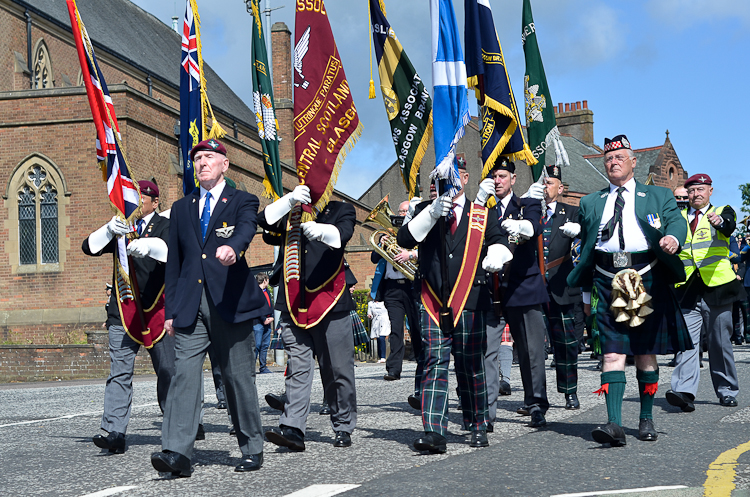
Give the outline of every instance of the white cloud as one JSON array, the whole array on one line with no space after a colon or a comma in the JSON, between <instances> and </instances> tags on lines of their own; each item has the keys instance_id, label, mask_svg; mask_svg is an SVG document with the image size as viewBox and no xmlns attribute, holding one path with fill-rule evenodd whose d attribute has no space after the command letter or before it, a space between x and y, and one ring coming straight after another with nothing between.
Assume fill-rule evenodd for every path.
<instances>
[{"instance_id":1,"label":"white cloud","mask_svg":"<svg viewBox=\"0 0 750 497\"><path fill-rule=\"evenodd\" d=\"M648 11L657 19L680 29L685 29L694 25L709 22L728 20L738 20L746 26L750 25L750 3L746 1L728 0L649 0L647 7Z\"/></svg>"}]
</instances>

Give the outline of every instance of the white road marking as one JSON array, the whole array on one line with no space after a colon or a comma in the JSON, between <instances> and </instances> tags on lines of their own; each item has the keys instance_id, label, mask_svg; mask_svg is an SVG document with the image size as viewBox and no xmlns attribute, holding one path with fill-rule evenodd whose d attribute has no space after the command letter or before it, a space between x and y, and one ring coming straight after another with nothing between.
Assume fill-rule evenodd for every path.
<instances>
[{"instance_id":1,"label":"white road marking","mask_svg":"<svg viewBox=\"0 0 750 497\"><path fill-rule=\"evenodd\" d=\"M689 488L686 486L679 485L675 486L658 486L633 489L628 489L604 491L600 491L577 493L560 494L549 496L552 497L584 497L606 495L615 495L640 492L648 492L666 490Z\"/></svg>"},{"instance_id":2,"label":"white road marking","mask_svg":"<svg viewBox=\"0 0 750 497\"><path fill-rule=\"evenodd\" d=\"M337 484L339 485L331 484L326 485L324 484L317 485L312 485L308 487L289 494L283 497L330 497L359 487L361 485L353 484Z\"/></svg>"},{"instance_id":3,"label":"white road marking","mask_svg":"<svg viewBox=\"0 0 750 497\"><path fill-rule=\"evenodd\" d=\"M137 488L137 486L121 486L119 487L114 487L85 495L80 497L105 497L119 493L128 490Z\"/></svg>"},{"instance_id":4,"label":"white road marking","mask_svg":"<svg viewBox=\"0 0 750 497\"><path fill-rule=\"evenodd\" d=\"M12 423L0 425L0 428L33 424L51 421L70 419L77 417L97 415L101 415L103 412L103 410L98 411L79 413L72 414L53 418L48 418ZM132 408L136 408L149 407L158 405L158 402L152 402L154 403L144 404L145 405L132 406ZM110 495L108 494L102 494L105 495Z\"/></svg>"}]
</instances>

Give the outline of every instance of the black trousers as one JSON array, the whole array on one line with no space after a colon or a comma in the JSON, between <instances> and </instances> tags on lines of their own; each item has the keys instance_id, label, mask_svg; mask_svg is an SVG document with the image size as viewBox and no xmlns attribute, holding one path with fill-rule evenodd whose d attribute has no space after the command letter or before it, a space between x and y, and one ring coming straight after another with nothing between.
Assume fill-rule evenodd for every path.
<instances>
[{"instance_id":1,"label":"black trousers","mask_svg":"<svg viewBox=\"0 0 750 497\"><path fill-rule=\"evenodd\" d=\"M413 297L411 282L406 279L406 283L398 283L398 280L383 279L381 283L384 287L383 296L385 306L388 312L392 332L389 336L390 352L386 362L386 370L392 375L400 377L404 355L404 317L408 318L411 341L415 356L419 362L422 355L422 347L419 316L416 303Z\"/></svg>"}]
</instances>

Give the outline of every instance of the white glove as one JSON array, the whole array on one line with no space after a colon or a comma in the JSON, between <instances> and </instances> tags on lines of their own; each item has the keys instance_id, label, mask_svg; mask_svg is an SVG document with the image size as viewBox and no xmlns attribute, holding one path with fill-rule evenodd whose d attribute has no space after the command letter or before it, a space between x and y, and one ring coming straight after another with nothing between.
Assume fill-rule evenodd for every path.
<instances>
[{"instance_id":1,"label":"white glove","mask_svg":"<svg viewBox=\"0 0 750 497\"><path fill-rule=\"evenodd\" d=\"M403 223L404 225L411 220L414 216L415 210L417 205L422 202L422 197L413 197L410 201L407 213L404 218Z\"/></svg>"},{"instance_id":2,"label":"white glove","mask_svg":"<svg viewBox=\"0 0 750 497\"><path fill-rule=\"evenodd\" d=\"M153 238L139 238L131 241L127 246L127 254L138 258L150 257L160 262L166 263L168 251L166 242L160 238L155 237Z\"/></svg>"},{"instance_id":3,"label":"white glove","mask_svg":"<svg viewBox=\"0 0 750 497\"><path fill-rule=\"evenodd\" d=\"M418 242L422 242L441 216L447 215L452 206L452 199L448 194L444 194L433 201L432 204L421 212L406 225L414 239Z\"/></svg>"},{"instance_id":4,"label":"white glove","mask_svg":"<svg viewBox=\"0 0 750 497\"><path fill-rule=\"evenodd\" d=\"M474 203L479 205L484 206L490 196L494 195L495 191L495 183L493 179L489 178L482 181L479 185L479 189Z\"/></svg>"},{"instance_id":5,"label":"white glove","mask_svg":"<svg viewBox=\"0 0 750 497\"><path fill-rule=\"evenodd\" d=\"M312 241L320 241L326 244L332 248L336 249L341 247L341 239L339 230L334 225L319 223L312 221L303 223L300 225L305 236Z\"/></svg>"},{"instance_id":6,"label":"white glove","mask_svg":"<svg viewBox=\"0 0 750 497\"><path fill-rule=\"evenodd\" d=\"M529 188L520 198L530 198L540 200L544 199L544 191L545 187L542 184L535 182Z\"/></svg>"},{"instance_id":7,"label":"white glove","mask_svg":"<svg viewBox=\"0 0 750 497\"><path fill-rule=\"evenodd\" d=\"M270 224L274 224L284 217L295 206L297 202L308 205L311 201L310 188L306 185L298 185L292 192L288 193L271 204L266 207L264 211L266 220Z\"/></svg>"},{"instance_id":8,"label":"white glove","mask_svg":"<svg viewBox=\"0 0 750 497\"><path fill-rule=\"evenodd\" d=\"M580 224L571 222L567 222L559 228L567 237L574 238L580 233L581 229Z\"/></svg>"},{"instance_id":9,"label":"white glove","mask_svg":"<svg viewBox=\"0 0 750 497\"><path fill-rule=\"evenodd\" d=\"M113 216L113 217L107 224L107 230L114 236L121 236L126 234L131 231L130 226L121 218L117 216Z\"/></svg>"},{"instance_id":10,"label":"white glove","mask_svg":"<svg viewBox=\"0 0 750 497\"><path fill-rule=\"evenodd\" d=\"M513 259L513 255L507 247L501 244L492 244L487 249L487 254L482 263L482 268L486 271L494 273L500 271L505 263Z\"/></svg>"},{"instance_id":11,"label":"white glove","mask_svg":"<svg viewBox=\"0 0 750 497\"><path fill-rule=\"evenodd\" d=\"M501 227L505 229L509 235L518 237L521 236L527 239L531 238L534 234L533 226L529 220L518 220L506 219L501 223Z\"/></svg>"}]
</instances>

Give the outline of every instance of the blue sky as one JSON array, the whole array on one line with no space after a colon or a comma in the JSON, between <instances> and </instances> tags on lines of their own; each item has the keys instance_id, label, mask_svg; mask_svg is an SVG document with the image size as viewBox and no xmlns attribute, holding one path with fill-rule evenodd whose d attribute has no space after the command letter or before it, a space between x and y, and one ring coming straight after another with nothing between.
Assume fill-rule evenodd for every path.
<instances>
[{"instance_id":1,"label":"blue sky","mask_svg":"<svg viewBox=\"0 0 750 497\"><path fill-rule=\"evenodd\" d=\"M738 211L742 201L737 185L750 182L750 169L743 160L749 139L743 116L750 116L750 101L746 95L750 73L750 2L722 0L532 0L536 29L553 102L587 101L594 114L596 144L602 145L604 139L624 132L637 149L663 144L666 129L684 167L690 173L708 173L714 180L713 204L732 204ZM370 37L367 14L367 0L326 0L326 8L364 129L361 139L346 159L336 187L356 199L396 158L380 93L376 100L367 100L370 71L368 67ZM241 0L198 0L202 24L203 57L242 99L251 107L250 46L251 18ZM425 0L385 0L388 19L424 81L431 81L429 1ZM523 102L524 59L520 36L522 0L490 0L498 34L518 103ZM184 16L185 0L133 0L140 6L171 26L171 16ZM271 23L282 21L294 30L294 0L262 0L262 7L281 8L271 13ZM454 3L461 31L463 31L463 0ZM376 88L380 82L374 73Z\"/></svg>"}]
</instances>

